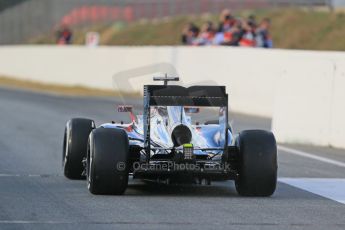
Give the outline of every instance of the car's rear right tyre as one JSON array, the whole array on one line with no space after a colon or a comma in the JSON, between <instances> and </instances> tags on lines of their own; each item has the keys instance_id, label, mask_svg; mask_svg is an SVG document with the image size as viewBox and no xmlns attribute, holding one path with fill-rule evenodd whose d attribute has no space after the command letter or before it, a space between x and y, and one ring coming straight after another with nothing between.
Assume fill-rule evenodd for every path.
<instances>
[{"instance_id":1,"label":"car's rear right tyre","mask_svg":"<svg viewBox=\"0 0 345 230\"><path fill-rule=\"evenodd\" d=\"M240 133L236 141L236 144L239 151L239 166L238 170L239 174L239 178L235 182L237 192L241 195L246 196L270 196L275 192L277 181L277 150L275 138L271 132L260 130L247 130Z\"/></svg>"},{"instance_id":2,"label":"car's rear right tyre","mask_svg":"<svg viewBox=\"0 0 345 230\"><path fill-rule=\"evenodd\" d=\"M129 143L127 133L121 129L116 129L104 128L100 127L92 131L89 137L87 164L87 183L89 191L93 194L100 195L120 195L124 193L127 187L128 183L129 169L128 165L129 157Z\"/></svg>"}]
</instances>

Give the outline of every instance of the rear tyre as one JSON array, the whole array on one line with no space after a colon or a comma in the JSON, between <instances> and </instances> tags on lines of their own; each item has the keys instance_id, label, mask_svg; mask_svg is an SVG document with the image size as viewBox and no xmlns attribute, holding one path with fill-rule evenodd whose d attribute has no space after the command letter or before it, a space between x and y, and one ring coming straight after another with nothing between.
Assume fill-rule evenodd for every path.
<instances>
[{"instance_id":1,"label":"rear tyre","mask_svg":"<svg viewBox=\"0 0 345 230\"><path fill-rule=\"evenodd\" d=\"M97 128L90 134L88 147L87 168L87 183L89 191L93 194L116 195L122 195L125 191L128 184L129 168L128 164L129 158L129 145L127 133L121 129Z\"/></svg>"},{"instance_id":2,"label":"rear tyre","mask_svg":"<svg viewBox=\"0 0 345 230\"><path fill-rule=\"evenodd\" d=\"M275 137L271 132L260 130L248 130L240 133L236 141L236 144L239 150L239 178L235 182L237 192L243 196L270 196L275 192L277 181L277 150Z\"/></svg>"},{"instance_id":3,"label":"rear tyre","mask_svg":"<svg viewBox=\"0 0 345 230\"><path fill-rule=\"evenodd\" d=\"M64 135L62 160L64 175L70 179L85 179L85 176L82 175L84 168L82 161L86 156L87 149L87 145L88 137L90 133L95 127L94 121L89 119L79 118L74 118L67 122Z\"/></svg>"}]
</instances>

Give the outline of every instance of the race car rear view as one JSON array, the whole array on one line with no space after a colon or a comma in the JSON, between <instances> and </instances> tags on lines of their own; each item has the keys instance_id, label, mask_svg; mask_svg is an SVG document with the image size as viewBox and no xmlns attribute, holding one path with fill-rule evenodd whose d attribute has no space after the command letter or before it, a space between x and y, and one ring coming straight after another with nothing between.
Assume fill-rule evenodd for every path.
<instances>
[{"instance_id":1,"label":"race car rear view","mask_svg":"<svg viewBox=\"0 0 345 230\"><path fill-rule=\"evenodd\" d=\"M106 123L97 127L92 119L75 118L68 121L65 130L63 146L63 165L64 175L70 179L81 179L86 178L89 191L94 194L123 194L128 186L128 179L130 175L135 179L152 180L167 183L186 183L209 184L213 181L234 180L237 192L241 195L248 196L269 196L273 194L276 188L277 178L277 150L275 138L271 132L260 130L247 130L235 135L228 122L228 97L225 86L194 86L187 88L180 86L167 84L169 80L178 80L178 78L155 78L155 80L164 80L164 85L144 85L144 98L143 115L134 115L132 107L127 105L119 106L117 111L128 113L133 121L127 124L119 123Z\"/></svg>"}]
</instances>

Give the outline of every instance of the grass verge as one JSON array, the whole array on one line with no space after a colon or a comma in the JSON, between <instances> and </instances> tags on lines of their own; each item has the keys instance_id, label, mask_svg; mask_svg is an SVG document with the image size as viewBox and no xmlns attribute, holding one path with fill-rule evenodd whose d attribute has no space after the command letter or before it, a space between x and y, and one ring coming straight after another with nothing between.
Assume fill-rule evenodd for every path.
<instances>
[{"instance_id":1,"label":"grass verge","mask_svg":"<svg viewBox=\"0 0 345 230\"><path fill-rule=\"evenodd\" d=\"M68 86L56 84L44 83L28 80L23 80L15 78L10 77L0 76L0 86L8 88L12 88L23 89L38 92L53 94L73 96L84 96L103 97L120 96L131 97L135 98L140 96L139 92L127 93L129 92L122 92L111 90L105 90L82 86Z\"/></svg>"}]
</instances>

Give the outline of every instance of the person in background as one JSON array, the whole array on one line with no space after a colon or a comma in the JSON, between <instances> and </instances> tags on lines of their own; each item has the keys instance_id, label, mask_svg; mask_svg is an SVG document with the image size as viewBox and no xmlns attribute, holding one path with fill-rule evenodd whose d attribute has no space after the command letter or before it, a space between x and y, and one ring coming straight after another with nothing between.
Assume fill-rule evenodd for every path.
<instances>
[{"instance_id":1,"label":"person in background","mask_svg":"<svg viewBox=\"0 0 345 230\"><path fill-rule=\"evenodd\" d=\"M233 18L231 15L229 10L228 9L224 9L221 13L220 15L218 27L213 40L212 44L215 45L220 45L224 42L226 38L225 33L228 33L228 35L233 23Z\"/></svg>"},{"instance_id":2,"label":"person in background","mask_svg":"<svg viewBox=\"0 0 345 230\"><path fill-rule=\"evenodd\" d=\"M213 44L213 40L215 36L216 32L216 30L214 27L212 22L208 21L209 22L205 22L202 27L201 32L195 42L194 45L209 45Z\"/></svg>"},{"instance_id":3,"label":"person in background","mask_svg":"<svg viewBox=\"0 0 345 230\"><path fill-rule=\"evenodd\" d=\"M57 30L56 34L57 44L62 45L67 45L72 43L72 32L66 24L62 24L58 30Z\"/></svg>"},{"instance_id":4,"label":"person in background","mask_svg":"<svg viewBox=\"0 0 345 230\"><path fill-rule=\"evenodd\" d=\"M193 45L197 39L200 31L198 27L192 23L188 23L184 28L182 32L181 40L184 45Z\"/></svg>"},{"instance_id":5,"label":"person in background","mask_svg":"<svg viewBox=\"0 0 345 230\"><path fill-rule=\"evenodd\" d=\"M257 28L257 24L255 15L250 15L247 20L247 24L255 30Z\"/></svg>"},{"instance_id":6,"label":"person in background","mask_svg":"<svg viewBox=\"0 0 345 230\"><path fill-rule=\"evenodd\" d=\"M230 30L226 32L224 32L224 41L221 45L233 46L237 46L241 45L239 43L241 40L245 32L242 25L242 20L237 18L234 24Z\"/></svg>"},{"instance_id":7,"label":"person in background","mask_svg":"<svg viewBox=\"0 0 345 230\"><path fill-rule=\"evenodd\" d=\"M224 9L221 13L220 18L220 20L217 31L219 32L217 33L223 33L229 31L233 25L234 25L236 21L228 9Z\"/></svg>"},{"instance_id":8,"label":"person in background","mask_svg":"<svg viewBox=\"0 0 345 230\"><path fill-rule=\"evenodd\" d=\"M273 48L273 42L269 31L271 23L270 19L268 18L264 18L261 22L259 26L256 30L256 45L257 47L268 48Z\"/></svg>"},{"instance_id":9,"label":"person in background","mask_svg":"<svg viewBox=\"0 0 345 230\"><path fill-rule=\"evenodd\" d=\"M239 46L244 47L255 47L256 45L256 37L255 33L256 27L255 19L252 15L247 21L242 21L243 34L239 42Z\"/></svg>"}]
</instances>

